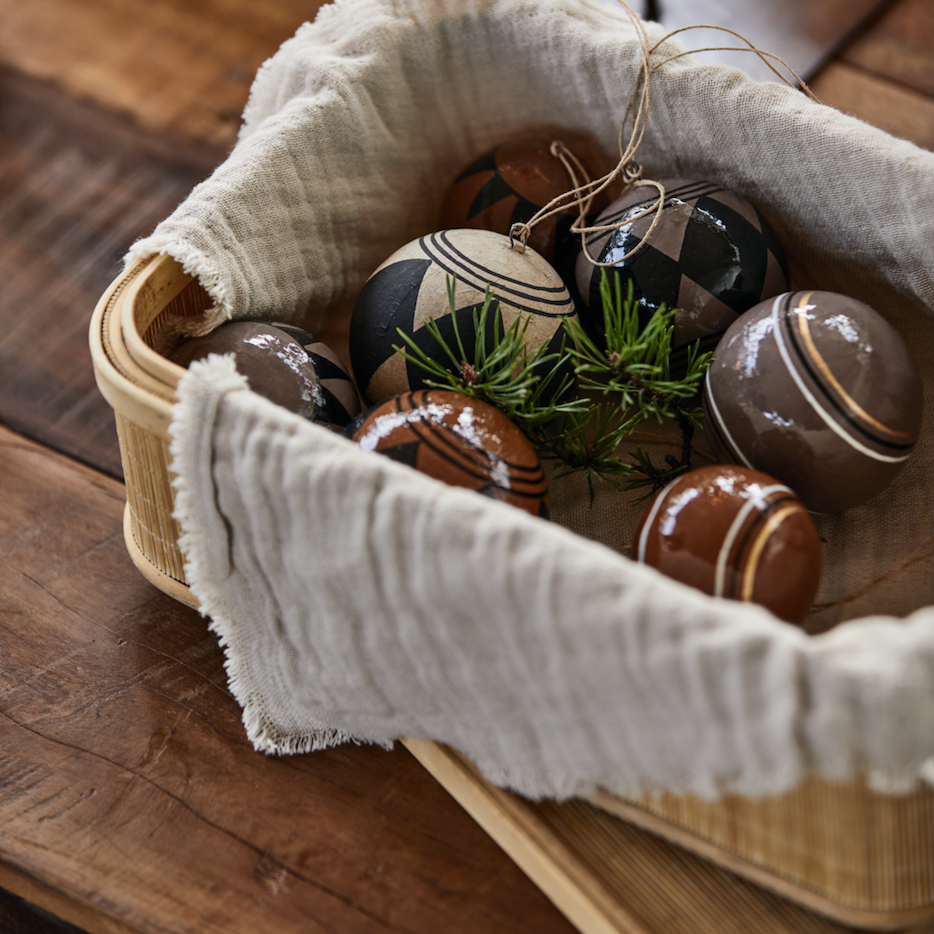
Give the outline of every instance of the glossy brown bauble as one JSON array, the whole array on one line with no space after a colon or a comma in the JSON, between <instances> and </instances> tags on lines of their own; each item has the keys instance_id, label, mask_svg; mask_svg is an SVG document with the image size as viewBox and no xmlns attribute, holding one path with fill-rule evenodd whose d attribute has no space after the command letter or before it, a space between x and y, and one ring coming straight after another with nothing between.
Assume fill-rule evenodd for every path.
<instances>
[{"instance_id":1,"label":"glossy brown bauble","mask_svg":"<svg viewBox=\"0 0 934 934\"><path fill-rule=\"evenodd\" d=\"M659 191L651 184L632 188L602 211L593 226L615 226L612 230L587 235L587 254L607 267L592 264L582 252L576 259L577 286L581 299L580 320L596 338L602 335L604 327L600 286L604 273L624 297L631 286L642 326L662 307L675 309L671 367L679 372L691 344L699 342L702 351L712 350L728 326L755 304L788 289L788 277L784 252L770 225L751 203L738 193L711 182L664 178L665 202L654 226Z\"/></svg>"},{"instance_id":2,"label":"glossy brown bauble","mask_svg":"<svg viewBox=\"0 0 934 934\"><path fill-rule=\"evenodd\" d=\"M239 320L224 323L206 335L190 338L181 343L170 359L184 367L211 354L234 354L236 370L244 376L253 391L299 415L340 430L360 413L360 400L350 375L331 349L304 330L286 324Z\"/></svg>"},{"instance_id":3,"label":"glossy brown bauble","mask_svg":"<svg viewBox=\"0 0 934 934\"><path fill-rule=\"evenodd\" d=\"M632 558L652 566L668 576L708 594L762 605L787 622L801 623L813 603L820 582L821 542L811 517L797 496L785 485L760 472L734 466L711 466L688 472L664 488L646 510L636 530L631 552Z\"/></svg>"},{"instance_id":4,"label":"glossy brown bauble","mask_svg":"<svg viewBox=\"0 0 934 934\"><path fill-rule=\"evenodd\" d=\"M922 383L905 343L889 323L865 303L832 292L806 291L783 294L750 310L725 332L705 381L704 402L708 435L722 458L770 473L796 491L809 510L820 513L836 512L862 504L884 490L901 471L919 436L922 416Z\"/></svg>"},{"instance_id":5,"label":"glossy brown bauble","mask_svg":"<svg viewBox=\"0 0 934 934\"><path fill-rule=\"evenodd\" d=\"M439 228L470 227L508 235L513 224L526 222L551 201L576 187L559 157L552 154L552 139L527 139L502 143L473 162L460 173L446 194L439 216ZM575 206L535 224L526 243L551 263L561 262L561 254L570 248L569 228L580 212Z\"/></svg>"},{"instance_id":6,"label":"glossy brown bauble","mask_svg":"<svg viewBox=\"0 0 934 934\"><path fill-rule=\"evenodd\" d=\"M519 428L495 407L462 394L444 390L420 390L395 397L369 409L347 428L345 433L364 449L378 452L446 483L467 488L547 518L549 501L546 483L540 462L531 444Z\"/></svg>"}]
</instances>

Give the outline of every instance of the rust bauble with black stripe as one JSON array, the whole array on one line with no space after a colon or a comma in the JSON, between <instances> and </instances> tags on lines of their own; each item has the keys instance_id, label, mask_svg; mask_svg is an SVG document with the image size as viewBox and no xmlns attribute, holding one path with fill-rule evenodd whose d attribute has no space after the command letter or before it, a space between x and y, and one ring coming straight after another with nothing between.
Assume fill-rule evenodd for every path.
<instances>
[{"instance_id":1,"label":"rust bauble with black stripe","mask_svg":"<svg viewBox=\"0 0 934 934\"><path fill-rule=\"evenodd\" d=\"M690 345L699 340L702 351L712 350L728 326L755 304L788 289L788 275L784 251L772 228L752 203L736 192L711 182L680 179L661 179L666 195L657 225L649 233L655 213L638 216L657 203L658 191L653 185L635 186L605 209L593 225L618 225L614 230L588 235L586 249L591 257L609 267L594 266L582 252L576 260L581 320L595 338L604 333L600 285L603 268L624 296L631 283L643 325L663 306L678 310L674 318L672 367L677 371Z\"/></svg>"},{"instance_id":2,"label":"rust bauble with black stripe","mask_svg":"<svg viewBox=\"0 0 934 934\"><path fill-rule=\"evenodd\" d=\"M793 491L767 474L741 467L715 465L690 471L666 486L646 509L635 532L630 555L670 577L710 595L762 605L784 621L801 623L812 605L820 584L821 541L811 516Z\"/></svg>"},{"instance_id":3,"label":"rust bauble with black stripe","mask_svg":"<svg viewBox=\"0 0 934 934\"><path fill-rule=\"evenodd\" d=\"M333 350L305 330L282 323L240 319L222 324L206 335L189 338L181 343L170 359L184 367L211 354L233 354L236 368L245 377L252 390L301 416L339 430L359 414L361 407L359 396L350 375Z\"/></svg>"},{"instance_id":4,"label":"rust bauble with black stripe","mask_svg":"<svg viewBox=\"0 0 934 934\"><path fill-rule=\"evenodd\" d=\"M549 502L547 486L539 458L523 432L499 410L489 404L452 391L432 389L405 393L371 407L345 429L345 434L366 450L375 451L449 484L466 488L525 510L534 515L547 518Z\"/></svg>"},{"instance_id":5,"label":"rust bauble with black stripe","mask_svg":"<svg viewBox=\"0 0 934 934\"><path fill-rule=\"evenodd\" d=\"M505 141L479 157L462 170L446 193L439 215L439 227L444 228L470 227L508 234L513 224L526 222L553 200L575 188L571 176L559 157L552 152L553 140L543 138ZM571 207L540 222L531 229L527 243L547 260L560 266L565 255L580 243L569 231L572 223L579 213L578 207Z\"/></svg>"},{"instance_id":6,"label":"rust bauble with black stripe","mask_svg":"<svg viewBox=\"0 0 934 934\"><path fill-rule=\"evenodd\" d=\"M747 311L724 335L705 378L704 402L707 434L721 458L769 473L795 490L810 511L830 514L860 505L883 491L903 469L920 434L922 417L922 384L908 348L896 330L870 306L850 297L826 291L786 292Z\"/></svg>"},{"instance_id":7,"label":"rust bauble with black stripe","mask_svg":"<svg viewBox=\"0 0 934 934\"><path fill-rule=\"evenodd\" d=\"M501 333L519 319L527 323L524 342L530 351L543 346L558 353L564 340L563 319L576 316L576 308L561 277L538 253L526 247L524 253L510 245L509 237L483 230L457 229L440 231L413 241L392 254L368 279L355 302L350 329L351 362L358 386L370 405L424 385L425 371L404 357L396 348L405 346L399 330L410 336L427 355L453 372L461 373L461 363L476 364L474 314L482 303L488 284L496 296L487 319L486 346L493 347L495 328ZM456 327L464 347L463 359L452 360L425 326L433 319L449 347L457 349ZM455 285L453 313L449 301L448 286L452 276Z\"/></svg>"}]
</instances>

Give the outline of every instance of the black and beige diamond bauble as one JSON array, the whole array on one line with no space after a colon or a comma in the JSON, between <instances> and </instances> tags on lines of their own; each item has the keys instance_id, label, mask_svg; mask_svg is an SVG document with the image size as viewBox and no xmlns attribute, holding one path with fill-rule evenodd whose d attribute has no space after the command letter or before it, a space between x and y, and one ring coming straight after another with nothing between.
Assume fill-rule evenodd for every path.
<instances>
[{"instance_id":1,"label":"black and beige diamond bauble","mask_svg":"<svg viewBox=\"0 0 934 934\"><path fill-rule=\"evenodd\" d=\"M674 369L691 344L699 340L701 350L713 350L725 330L745 311L761 301L788 289L786 256L770 224L746 198L717 184L698 180L662 179L666 199L653 229L658 190L650 185L633 188L606 208L593 224L597 226L615 225L613 230L589 234L586 251L597 262L609 265L612 284L624 292L631 283L643 324L662 306L675 309L672 365ZM599 288L603 266L592 264L582 253L577 260L577 286L585 307L581 308L582 322L597 336L603 328Z\"/></svg>"}]
</instances>

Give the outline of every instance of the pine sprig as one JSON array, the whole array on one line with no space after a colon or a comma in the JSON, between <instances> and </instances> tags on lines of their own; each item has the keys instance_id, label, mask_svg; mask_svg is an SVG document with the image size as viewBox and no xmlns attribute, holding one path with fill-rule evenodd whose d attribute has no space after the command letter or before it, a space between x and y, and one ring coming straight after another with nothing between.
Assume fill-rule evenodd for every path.
<instances>
[{"instance_id":1,"label":"pine sprig","mask_svg":"<svg viewBox=\"0 0 934 934\"><path fill-rule=\"evenodd\" d=\"M448 365L427 353L409 334L397 329L406 346L394 345L394 350L425 371L424 383L429 387L451 389L494 405L530 434L561 416L580 412L584 408L580 402L567 400L575 380L573 373L562 370L560 365L567 353L565 344L550 353L546 345L529 349L526 338L532 315L519 315L508 328L504 328L493 291L488 285L482 303L471 310L474 335L472 353L468 354L456 314L456 279L450 275L447 281L448 297L454 334L454 347L444 338L436 321L432 318L425 323L425 329L441 349Z\"/></svg>"},{"instance_id":2,"label":"pine sprig","mask_svg":"<svg viewBox=\"0 0 934 934\"><path fill-rule=\"evenodd\" d=\"M600 288L606 333L605 346L597 345L577 321L565 322L573 342L570 352L575 359L580 391L618 395L617 408L625 417L618 427L622 434L629 434L641 423L653 418L659 422L686 414L695 419L700 417L700 408L683 406L695 396L711 355L699 355L697 344L689 348L686 375L674 380L670 373L670 359L675 309L667 310L664 305L642 326L634 300L633 287L630 281L625 302L620 291L611 289L609 278L603 273Z\"/></svg>"},{"instance_id":3,"label":"pine sprig","mask_svg":"<svg viewBox=\"0 0 934 934\"><path fill-rule=\"evenodd\" d=\"M496 406L523 428L542 457L559 461L558 478L583 470L593 501L596 479L624 489L646 487L655 491L691 466L691 439L703 412L694 400L713 354L700 354L698 344L688 349L686 374L674 378L669 371L675 309L659 308L644 325L640 320L631 282L625 300L603 272L600 289L606 335L604 344L597 343L575 319L564 319L565 339L559 351L526 347L526 335L532 315L520 315L508 329L503 327L492 289L488 285L483 302L472 311L474 339L470 354L454 313L456 280L449 276L447 286L454 338L452 346L443 336L434 318L424 326L441 350L440 359L427 354L410 335L398 330L405 344L394 349L425 372L425 385L458 391ZM656 465L641 448L629 451L626 444L638 427L648 421L676 421L682 436L681 458L666 455L664 466ZM577 398L567 398L576 380ZM575 375L566 372L569 358Z\"/></svg>"}]
</instances>

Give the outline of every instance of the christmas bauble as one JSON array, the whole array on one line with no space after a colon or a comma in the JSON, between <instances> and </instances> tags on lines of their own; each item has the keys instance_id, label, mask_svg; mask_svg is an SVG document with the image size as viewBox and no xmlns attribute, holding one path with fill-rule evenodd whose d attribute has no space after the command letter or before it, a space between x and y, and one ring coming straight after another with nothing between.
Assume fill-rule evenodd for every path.
<instances>
[{"instance_id":1,"label":"christmas bauble","mask_svg":"<svg viewBox=\"0 0 934 934\"><path fill-rule=\"evenodd\" d=\"M661 491L646 510L636 530L631 552L632 558L652 566L668 576L711 595L761 604L785 621L799 623L804 619L816 596L820 580L820 539L811 517L797 496L785 485L760 472L734 466L711 466L687 472Z\"/></svg>"},{"instance_id":2,"label":"christmas bauble","mask_svg":"<svg viewBox=\"0 0 934 934\"><path fill-rule=\"evenodd\" d=\"M575 188L568 170L557 155L552 153L552 139L526 139L501 143L468 165L458 176L447 192L439 216L439 227L444 228L470 227L508 234L513 224L526 222L551 201ZM576 205L535 224L526 242L547 260L560 266L564 255L579 244L578 239L570 234L570 226L580 213ZM585 179L577 179L578 186Z\"/></svg>"},{"instance_id":3,"label":"christmas bauble","mask_svg":"<svg viewBox=\"0 0 934 934\"><path fill-rule=\"evenodd\" d=\"M528 322L524 342L530 350L543 346L558 351L564 339L563 319L576 315L575 306L560 276L540 255L527 247L523 253L510 245L509 237L483 230L457 229L440 231L413 241L392 254L368 279L355 302L350 329L350 352L354 375L365 398L372 404L422 385L426 372L394 348L406 346L398 331L406 332L425 353L450 370L460 372L461 364L476 364L474 314L481 304L488 284L496 295L486 322L487 347L492 349L495 331L501 333L520 317ZM426 328L427 321L434 319L446 343L460 359L452 360ZM448 285L452 276L455 284L454 312L449 304ZM455 325L465 352L460 354Z\"/></svg>"},{"instance_id":4,"label":"christmas bauble","mask_svg":"<svg viewBox=\"0 0 934 934\"><path fill-rule=\"evenodd\" d=\"M672 365L676 370L689 345L700 339L702 350L712 350L730 323L752 306L789 288L785 254L771 227L747 198L711 182L664 178L665 200L657 225L649 232L655 213L634 219L657 202L658 190L652 185L635 186L607 207L597 218L593 226L620 225L612 231L592 234L587 237L587 252L595 261L614 264L609 267L594 266L582 252L576 260L577 283L582 303L581 320L597 336L603 331L600 285L603 268L624 297L631 282L643 325L664 304L667 309L675 309ZM636 247L640 247L629 259L622 259Z\"/></svg>"},{"instance_id":5,"label":"christmas bauble","mask_svg":"<svg viewBox=\"0 0 934 934\"><path fill-rule=\"evenodd\" d=\"M805 291L783 294L752 309L726 330L705 380L704 402L708 434L722 457L771 474L795 490L810 511L835 512L861 504L882 491L902 469L919 436L922 414L922 385L908 349L896 330L866 303L831 292Z\"/></svg>"},{"instance_id":6,"label":"christmas bauble","mask_svg":"<svg viewBox=\"0 0 934 934\"><path fill-rule=\"evenodd\" d=\"M521 430L495 407L462 394L444 390L422 390L403 394L371 407L344 430L362 449L375 451L449 484L468 488L495 499L512 504L537 516L548 517L548 493L543 471L535 450Z\"/></svg>"},{"instance_id":7,"label":"christmas bauble","mask_svg":"<svg viewBox=\"0 0 934 934\"><path fill-rule=\"evenodd\" d=\"M340 430L360 413L362 407L360 397L350 374L335 352L325 343L316 339L311 333L276 321L273 325L293 337L304 349L315 369L318 378L319 394L313 420Z\"/></svg>"},{"instance_id":8,"label":"christmas bauble","mask_svg":"<svg viewBox=\"0 0 934 934\"><path fill-rule=\"evenodd\" d=\"M212 353L234 355L236 368L247 380L252 390L297 414L340 429L361 411L359 397L349 374L332 350L304 330L280 323L239 320L226 322L205 335L184 340L170 358L183 367Z\"/></svg>"}]
</instances>

